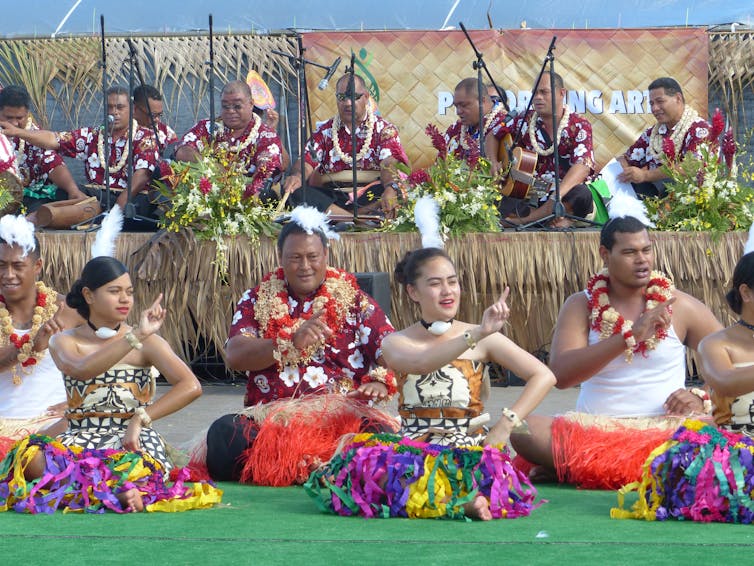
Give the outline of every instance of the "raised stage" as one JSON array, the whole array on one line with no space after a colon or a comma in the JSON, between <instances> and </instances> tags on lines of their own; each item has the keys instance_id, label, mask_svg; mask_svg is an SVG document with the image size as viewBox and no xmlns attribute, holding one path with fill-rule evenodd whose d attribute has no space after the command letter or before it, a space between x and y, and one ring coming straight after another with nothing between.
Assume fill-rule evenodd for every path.
<instances>
[{"instance_id":1,"label":"raised stage","mask_svg":"<svg viewBox=\"0 0 754 566\"><path fill-rule=\"evenodd\" d=\"M134 284L136 303L130 322L137 323L138 313L162 291L165 295L164 304L168 309L168 317L161 334L188 360L197 358L208 343L220 349L226 338L235 303L246 289L257 284L263 275L277 265L275 241L267 238L252 244L246 238L228 239L228 273L217 273L214 266L215 246L210 242L197 242L190 233L168 234L124 233L119 237L116 256L129 267ZM598 252L599 233L591 230L567 232L508 232L488 234L471 234L449 241L445 247L456 263L464 292L459 319L475 322L489 303L506 285L510 286L511 325L506 333L526 349L533 352L548 347L559 308L567 296L585 287L588 277L602 265ZM677 287L706 303L725 325L731 320L724 297L733 269L742 252L745 233L722 234L654 232L656 267L672 276ZM342 234L341 240L332 244L330 264L356 272L385 271L389 273L405 252L420 245L418 234L363 233ZM88 260L94 234L61 231L40 233L44 265L43 278L64 293ZM391 319L398 329L415 321L417 314L402 290L393 285Z\"/></svg>"}]
</instances>

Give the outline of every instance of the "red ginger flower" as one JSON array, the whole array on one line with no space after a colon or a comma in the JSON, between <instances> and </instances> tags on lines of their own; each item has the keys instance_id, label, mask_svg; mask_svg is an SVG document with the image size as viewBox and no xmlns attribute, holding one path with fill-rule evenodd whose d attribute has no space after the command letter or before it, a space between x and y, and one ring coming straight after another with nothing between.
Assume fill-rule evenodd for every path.
<instances>
[{"instance_id":1,"label":"red ginger flower","mask_svg":"<svg viewBox=\"0 0 754 566\"><path fill-rule=\"evenodd\" d=\"M430 182L431 180L429 175L425 169L419 169L411 172L408 178L408 182L413 186L415 186Z\"/></svg>"},{"instance_id":2,"label":"red ginger flower","mask_svg":"<svg viewBox=\"0 0 754 566\"><path fill-rule=\"evenodd\" d=\"M662 144L662 149L664 153L670 162L674 161L676 157L676 149L673 140L669 137L663 139Z\"/></svg>"},{"instance_id":3,"label":"red ginger flower","mask_svg":"<svg viewBox=\"0 0 754 566\"><path fill-rule=\"evenodd\" d=\"M468 164L471 169L475 168L481 156L479 145L475 143L469 145L469 149L468 154L466 160ZM481 143L483 143L483 138L481 138Z\"/></svg>"},{"instance_id":4,"label":"red ginger flower","mask_svg":"<svg viewBox=\"0 0 754 566\"><path fill-rule=\"evenodd\" d=\"M206 177L202 177L199 182L199 188L202 193L206 195L210 192L212 188L212 184L210 180Z\"/></svg>"},{"instance_id":5,"label":"red ginger flower","mask_svg":"<svg viewBox=\"0 0 754 566\"><path fill-rule=\"evenodd\" d=\"M728 169L732 168L734 156L737 150L737 147L732 128L729 128L722 137L722 151L725 162Z\"/></svg>"},{"instance_id":6,"label":"red ginger flower","mask_svg":"<svg viewBox=\"0 0 754 566\"><path fill-rule=\"evenodd\" d=\"M444 137L439 131L436 125L432 124L428 124L425 130L426 134L430 137L433 146L438 152L440 158L444 159L447 155L447 145Z\"/></svg>"},{"instance_id":7,"label":"red ginger flower","mask_svg":"<svg viewBox=\"0 0 754 566\"><path fill-rule=\"evenodd\" d=\"M712 118L712 127L709 140L715 142L723 132L725 125L725 120L719 108L716 108L714 114Z\"/></svg>"}]
</instances>

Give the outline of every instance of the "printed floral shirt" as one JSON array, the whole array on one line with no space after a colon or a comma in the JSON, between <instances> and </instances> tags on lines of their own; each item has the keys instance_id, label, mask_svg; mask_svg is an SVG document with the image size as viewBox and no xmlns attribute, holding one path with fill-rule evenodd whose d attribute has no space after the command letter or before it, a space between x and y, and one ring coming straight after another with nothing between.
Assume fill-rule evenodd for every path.
<instances>
[{"instance_id":1,"label":"printed floral shirt","mask_svg":"<svg viewBox=\"0 0 754 566\"><path fill-rule=\"evenodd\" d=\"M358 170L379 171L381 162L391 157L404 164L408 164L408 157L401 143L397 127L379 116L375 116L375 122L370 147L363 159L357 162ZM320 174L333 173L348 170L352 167L341 160L334 148L332 133L333 119L330 119L320 126L307 142L305 161ZM350 157L352 149L350 129L345 124L341 124L338 133L341 152ZM356 128L357 146L357 152L361 151L366 135L365 121Z\"/></svg>"},{"instance_id":2,"label":"printed floral shirt","mask_svg":"<svg viewBox=\"0 0 754 566\"><path fill-rule=\"evenodd\" d=\"M85 127L69 132L59 132L59 154L84 161L86 178L88 182L104 186L104 165L98 154L98 141L102 132L102 128L93 128ZM158 158L154 136L149 130L141 127L134 130L133 138L134 160L134 171L145 169L151 172L154 168ZM124 189L128 188L128 166L127 162L118 172L112 170L119 162L124 153L128 151L128 130L125 134L115 140L109 139L110 154L108 162L110 169L110 177L108 187L113 188Z\"/></svg>"},{"instance_id":3,"label":"printed floral shirt","mask_svg":"<svg viewBox=\"0 0 754 566\"><path fill-rule=\"evenodd\" d=\"M359 289L353 306L342 327L328 340L323 350L316 354L308 366L279 370L276 364L262 370L247 372L248 380L244 405L249 406L273 401L277 399L301 396L308 393L346 393L361 386L363 377L378 366L377 361L382 355L381 347L383 338L395 330L384 313L371 297ZM229 333L229 338L242 334L258 337L263 335L254 313L259 287L246 291L238 302ZM289 294L289 313L294 319L309 311L315 292L301 302Z\"/></svg>"},{"instance_id":4,"label":"printed floral shirt","mask_svg":"<svg viewBox=\"0 0 754 566\"><path fill-rule=\"evenodd\" d=\"M37 184L43 185L47 184L49 173L60 165L64 165L64 161L57 152L50 150L46 150L25 142L22 153L18 151L21 144L20 138L9 138L14 148L16 155L19 172L25 187ZM35 130L39 129L36 124L32 124L30 129Z\"/></svg>"},{"instance_id":5,"label":"printed floral shirt","mask_svg":"<svg viewBox=\"0 0 754 566\"><path fill-rule=\"evenodd\" d=\"M155 123L157 131L160 149L164 149L166 146L178 141L177 133L166 123L160 121ZM152 131L151 125L147 125L146 128L151 131Z\"/></svg>"},{"instance_id":6,"label":"printed floral shirt","mask_svg":"<svg viewBox=\"0 0 754 566\"><path fill-rule=\"evenodd\" d=\"M592 127L589 121L584 117L572 112L569 116L567 126L562 130L559 145L559 166L560 180L564 177L573 165L582 164L588 167L590 171L587 180L591 180L594 175L594 158L592 134ZM524 149L534 152L534 147L531 142L528 127L532 111L525 116L517 116L510 125L501 120L493 126L492 133L498 140L502 140L506 134L510 134L515 140L519 127L522 131L518 145ZM554 154L546 156L537 155L537 161L536 170L537 176L550 182L554 182L554 171L555 167ZM544 128L544 121L538 115L536 123L536 142L542 150L551 147L552 141Z\"/></svg>"},{"instance_id":7,"label":"printed floral shirt","mask_svg":"<svg viewBox=\"0 0 754 566\"><path fill-rule=\"evenodd\" d=\"M658 169L662 164L653 153L647 151L650 145L650 138L653 127L650 127L629 147L625 154L626 159L629 165L642 168ZM702 142L707 141L711 128L707 121L701 118L692 123L683 140L680 150L676 147L676 154L678 158L682 158L688 152L694 153ZM672 136L674 129L669 129L664 123L658 127L658 132L664 139Z\"/></svg>"},{"instance_id":8,"label":"printed floral shirt","mask_svg":"<svg viewBox=\"0 0 754 566\"><path fill-rule=\"evenodd\" d=\"M451 154L460 159L468 159L470 152L468 148L474 146L479 153L479 132L476 126L467 128L465 143L466 148L462 146L463 125L459 119L455 123L448 127L444 135L449 154ZM489 134L501 126L505 116L505 110L500 105L493 108L491 112L485 115L485 121L490 120L486 127L484 135Z\"/></svg>"},{"instance_id":9,"label":"printed floral shirt","mask_svg":"<svg viewBox=\"0 0 754 566\"><path fill-rule=\"evenodd\" d=\"M268 179L273 177L282 170L282 145L277 133L262 122L257 135L257 139L239 152L239 156L244 162L247 168L247 175L253 178L251 185L250 192L255 193L259 191ZM209 120L202 120L193 126L183 137L181 141L181 146L189 146L201 152L210 141L212 137L209 132ZM220 134L215 129L215 143L226 143L231 148L243 143L247 138L254 126L254 122L250 121L246 129L237 137L232 137L230 129L226 129Z\"/></svg>"}]
</instances>

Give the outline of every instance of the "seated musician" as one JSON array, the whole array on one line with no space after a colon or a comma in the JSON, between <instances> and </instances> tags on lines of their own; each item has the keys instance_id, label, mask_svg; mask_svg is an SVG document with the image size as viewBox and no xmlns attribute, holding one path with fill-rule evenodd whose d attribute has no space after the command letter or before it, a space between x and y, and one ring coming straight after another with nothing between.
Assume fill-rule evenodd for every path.
<instances>
[{"instance_id":1,"label":"seated musician","mask_svg":"<svg viewBox=\"0 0 754 566\"><path fill-rule=\"evenodd\" d=\"M501 121L493 126L491 134L485 137L486 155L491 159L493 172L499 171L502 165L498 158L501 144L507 135L515 139L520 130L517 146L536 155L535 179L545 183L535 198L529 190L530 199L525 202L511 198L504 198L500 206L501 215L507 221L513 224L536 221L553 213L555 166L553 143L553 118L550 74L544 72L533 94L533 109L524 116L519 116L511 120ZM562 77L553 72L555 88L555 112L559 120L557 136L559 164L560 195L567 213L584 218L593 210L592 194L586 185L594 176L594 162L591 124L586 118L570 111L564 103L566 91Z\"/></svg>"},{"instance_id":2,"label":"seated musician","mask_svg":"<svg viewBox=\"0 0 754 566\"><path fill-rule=\"evenodd\" d=\"M445 137L449 152L461 159L468 159L471 150L475 153L479 153L480 124L478 90L478 82L476 78L470 77L462 80L458 83L454 91L453 104L459 119L446 130ZM494 88L483 87L482 109L484 113L484 135L488 134L491 130L504 116L504 109L500 103L493 105L493 101L489 91L496 92Z\"/></svg>"},{"instance_id":3,"label":"seated musician","mask_svg":"<svg viewBox=\"0 0 754 566\"><path fill-rule=\"evenodd\" d=\"M154 120L154 128L157 133L159 145L158 149L161 155L167 146L178 141L177 133L167 124L163 121L164 111L162 95L158 89L151 85L144 84L137 87L133 90L134 118L140 126L154 132L153 128L152 119Z\"/></svg>"},{"instance_id":4,"label":"seated musician","mask_svg":"<svg viewBox=\"0 0 754 566\"><path fill-rule=\"evenodd\" d=\"M321 211L336 214L348 214L353 208L352 179L352 136L350 132L352 113L349 86L350 77L346 75L337 80L336 93L338 113L318 128L307 143L304 168L307 185L306 198L308 203ZM394 166L398 162L408 165L408 158L401 144L397 127L374 113L369 103L369 96L364 79L356 75L354 79L355 93L355 117L356 121L358 190L357 203L359 210L367 212L382 209L387 215L397 207L397 187L394 176ZM290 176L284 181L284 190L289 193L292 204L298 205L305 201L301 185L301 164L300 159L293 165Z\"/></svg>"},{"instance_id":5,"label":"seated musician","mask_svg":"<svg viewBox=\"0 0 754 566\"><path fill-rule=\"evenodd\" d=\"M696 151L698 145L707 140L711 127L690 105L686 105L681 87L675 79L664 77L655 80L648 86L650 108L657 122L643 133L628 149L623 157L624 172L619 175L619 180L631 183L636 193L640 198L661 196L665 194L664 183L667 179L661 168L663 160L663 143L668 139L672 141L677 160L681 160L687 153Z\"/></svg>"}]
</instances>

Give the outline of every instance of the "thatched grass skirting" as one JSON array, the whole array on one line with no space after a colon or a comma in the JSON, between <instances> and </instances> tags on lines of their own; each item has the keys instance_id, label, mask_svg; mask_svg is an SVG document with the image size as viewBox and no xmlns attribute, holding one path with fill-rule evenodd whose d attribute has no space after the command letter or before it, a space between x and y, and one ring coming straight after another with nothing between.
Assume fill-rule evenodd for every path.
<instances>
[{"instance_id":1,"label":"thatched grass skirting","mask_svg":"<svg viewBox=\"0 0 754 566\"><path fill-rule=\"evenodd\" d=\"M508 285L511 289L510 302L513 312L508 335L530 352L549 344L559 308L567 296L585 287L587 279L600 265L597 232L559 233L526 233L474 234L448 242L447 250L456 263L464 292L459 319L478 322L484 307ZM170 310L162 334L188 361L199 354L200 339L221 349L226 337L235 303L246 288L256 285L263 275L277 265L275 242L267 239L251 246L244 237L229 241L229 272L217 275L213 262L215 255L214 244L196 241L190 234L167 234L156 240L151 234L127 233L119 237L117 255L130 269L135 288L136 306L130 322L136 323L139 312L161 291L166 295L163 304ZM731 233L716 237L699 233L655 233L657 267L672 276L677 286L707 304L725 325L732 321L723 298L735 265L741 254L745 233ZM344 235L331 249L331 264L356 272L385 271L390 273L398 260L407 251L420 244L416 234L357 233ZM44 278L64 293L81 270L88 257L93 235L68 232L49 232L40 234L45 265ZM392 290L392 321L399 329L415 321L417 313L402 290L394 286Z\"/></svg>"}]
</instances>

